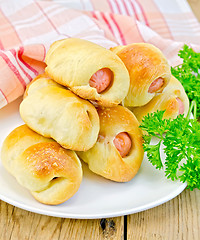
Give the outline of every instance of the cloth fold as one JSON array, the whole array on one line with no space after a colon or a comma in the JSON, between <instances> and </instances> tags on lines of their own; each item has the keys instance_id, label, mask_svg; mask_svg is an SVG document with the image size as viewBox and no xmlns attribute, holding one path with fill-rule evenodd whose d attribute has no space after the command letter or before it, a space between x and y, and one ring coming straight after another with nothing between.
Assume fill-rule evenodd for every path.
<instances>
[{"instance_id":1,"label":"cloth fold","mask_svg":"<svg viewBox=\"0 0 200 240\"><path fill-rule=\"evenodd\" d=\"M28 83L39 74L44 72L45 65L44 61L46 53L53 42L60 39L71 37L86 39L107 48L113 47L117 45L124 45L136 42L145 42L153 44L163 52L172 66L180 63L180 58L176 55L185 42L189 44L195 51L200 52L200 25L189 6L186 0L104 0L68 0L46 1L20 0L0 0L0 109L22 95Z\"/></svg>"}]
</instances>

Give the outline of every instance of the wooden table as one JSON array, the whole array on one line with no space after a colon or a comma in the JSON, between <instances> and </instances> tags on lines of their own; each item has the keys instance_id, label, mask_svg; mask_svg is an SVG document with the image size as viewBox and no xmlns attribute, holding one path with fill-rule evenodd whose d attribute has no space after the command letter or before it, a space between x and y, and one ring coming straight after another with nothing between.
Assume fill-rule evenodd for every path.
<instances>
[{"instance_id":1,"label":"wooden table","mask_svg":"<svg viewBox=\"0 0 200 240\"><path fill-rule=\"evenodd\" d=\"M200 240L200 190L191 191L185 189L180 195L168 202L162 205L146 211L126 216L108 219L84 220L78 220L50 217L29 212L0 201L0 240L67 240L88 240L109 239L148 240L177 240L181 239L186 240ZM194 12L200 21L200 0L188 0Z\"/></svg>"}]
</instances>

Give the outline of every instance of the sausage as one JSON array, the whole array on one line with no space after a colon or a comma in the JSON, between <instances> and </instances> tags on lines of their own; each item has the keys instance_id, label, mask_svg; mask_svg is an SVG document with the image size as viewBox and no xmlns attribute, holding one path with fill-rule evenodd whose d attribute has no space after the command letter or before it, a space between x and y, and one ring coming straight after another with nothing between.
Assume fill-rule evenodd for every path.
<instances>
[{"instance_id":1,"label":"sausage","mask_svg":"<svg viewBox=\"0 0 200 240\"><path fill-rule=\"evenodd\" d=\"M107 68L103 68L97 71L97 72L93 74L89 81L89 85L92 87L96 88L97 92L100 93L101 93L108 88L111 83L113 78L113 74L111 70Z\"/></svg>"},{"instance_id":2,"label":"sausage","mask_svg":"<svg viewBox=\"0 0 200 240\"><path fill-rule=\"evenodd\" d=\"M157 91L163 86L164 82L163 78L159 78L161 77L158 78L152 82L150 86L148 91L149 93L153 93Z\"/></svg>"},{"instance_id":3,"label":"sausage","mask_svg":"<svg viewBox=\"0 0 200 240\"><path fill-rule=\"evenodd\" d=\"M176 99L179 105L179 114L183 114L184 112L184 105L180 98L177 97Z\"/></svg>"},{"instance_id":4,"label":"sausage","mask_svg":"<svg viewBox=\"0 0 200 240\"><path fill-rule=\"evenodd\" d=\"M118 134L117 134L113 141L114 144L116 148L119 152L121 156L121 157L125 157L129 152L131 148L132 144L131 140L129 136L126 132L122 132Z\"/></svg>"}]
</instances>

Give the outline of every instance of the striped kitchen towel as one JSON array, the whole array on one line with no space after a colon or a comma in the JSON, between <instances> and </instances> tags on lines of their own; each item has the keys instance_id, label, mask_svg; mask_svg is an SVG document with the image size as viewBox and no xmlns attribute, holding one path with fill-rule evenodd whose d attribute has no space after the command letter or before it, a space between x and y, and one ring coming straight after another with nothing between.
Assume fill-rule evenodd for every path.
<instances>
[{"instance_id":1,"label":"striped kitchen towel","mask_svg":"<svg viewBox=\"0 0 200 240\"><path fill-rule=\"evenodd\" d=\"M22 95L28 83L36 76L44 71L45 65L44 61L45 55L51 43L57 40L70 37L82 38L91 41L107 48L119 45L123 45L135 42L146 42L156 45L165 55L172 66L180 63L177 53L184 43L189 44L196 51L200 52L200 25L191 10L186 0L90 0L57 0L47 1L19 0L0 0L0 108Z\"/></svg>"}]
</instances>

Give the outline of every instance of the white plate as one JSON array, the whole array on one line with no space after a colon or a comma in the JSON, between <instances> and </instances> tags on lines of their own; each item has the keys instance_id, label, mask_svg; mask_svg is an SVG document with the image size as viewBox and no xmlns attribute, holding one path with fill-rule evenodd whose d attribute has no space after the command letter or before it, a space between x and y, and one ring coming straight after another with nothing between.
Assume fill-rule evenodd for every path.
<instances>
[{"instance_id":1,"label":"white plate","mask_svg":"<svg viewBox=\"0 0 200 240\"><path fill-rule=\"evenodd\" d=\"M42 204L36 201L28 191L20 185L18 183L4 168L0 161L0 199L17 207L33 212L46 215L59 217L83 219L102 218L120 216L139 212L157 206L166 202L175 197L185 189L186 185L185 183L173 182L167 179L162 171L155 170L155 168L149 163L145 157L137 176L127 183L118 183L107 180L91 172L88 168L86 164L83 164L84 177L79 190L73 197L64 203L56 206L51 206ZM21 98L0 110L0 148L5 137L16 127L23 124L18 111Z\"/></svg>"}]
</instances>

